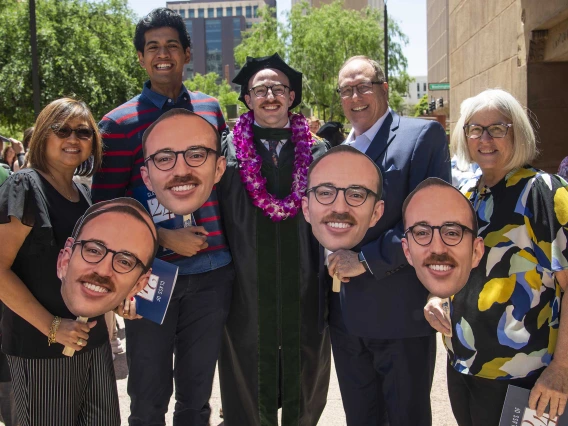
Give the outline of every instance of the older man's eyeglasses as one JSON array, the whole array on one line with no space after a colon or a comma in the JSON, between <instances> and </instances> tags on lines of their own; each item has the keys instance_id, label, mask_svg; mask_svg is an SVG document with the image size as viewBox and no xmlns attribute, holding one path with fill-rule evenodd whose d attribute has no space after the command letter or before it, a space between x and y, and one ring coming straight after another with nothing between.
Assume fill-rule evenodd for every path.
<instances>
[{"instance_id":1,"label":"older man's eyeglasses","mask_svg":"<svg viewBox=\"0 0 568 426\"><path fill-rule=\"evenodd\" d=\"M466 137L473 139L477 139L482 137L484 131L487 131L489 135L493 138L503 138L508 134L508 129L512 127L512 124L496 123L488 126L484 126L473 124L467 124L463 127Z\"/></svg>"},{"instance_id":2,"label":"older man's eyeglasses","mask_svg":"<svg viewBox=\"0 0 568 426\"><path fill-rule=\"evenodd\" d=\"M184 160L189 167L198 167L204 164L207 160L209 152L218 156L221 154L217 151L208 147L194 146L183 151L161 150L147 157L144 161L147 164L151 159L158 170L167 171L172 169L175 167L179 153L183 155Z\"/></svg>"},{"instance_id":3,"label":"older man's eyeglasses","mask_svg":"<svg viewBox=\"0 0 568 426\"><path fill-rule=\"evenodd\" d=\"M283 96L286 90L290 87L283 84L278 84L272 86L260 85L253 87L248 91L254 93L256 97L261 98L268 96L268 91L270 90L274 96Z\"/></svg>"},{"instance_id":4,"label":"older man's eyeglasses","mask_svg":"<svg viewBox=\"0 0 568 426\"><path fill-rule=\"evenodd\" d=\"M134 255L130 253L122 251L115 251L108 248L101 242L93 240L82 240L74 242L73 246L81 244L81 256L87 263L96 264L101 262L109 252L113 254L112 261L112 268L118 273L123 274L131 272L138 264L142 267L144 271L148 270L147 266Z\"/></svg>"},{"instance_id":5,"label":"older man's eyeglasses","mask_svg":"<svg viewBox=\"0 0 568 426\"><path fill-rule=\"evenodd\" d=\"M345 200L348 205L354 207L361 206L366 200L369 194L373 195L378 201L378 194L367 188L359 186L352 186L345 188L340 188L329 185L319 185L308 189L307 188L306 194L313 192L316 199L320 204L329 205L335 202L339 191L343 191Z\"/></svg>"},{"instance_id":6,"label":"older man's eyeglasses","mask_svg":"<svg viewBox=\"0 0 568 426\"><path fill-rule=\"evenodd\" d=\"M359 95L363 95L371 93L373 90L373 85L380 85L385 82L379 81L372 81L360 83L356 85L347 85L340 87L336 89L339 94L342 98L351 98L353 95L355 89Z\"/></svg>"},{"instance_id":7,"label":"older man's eyeglasses","mask_svg":"<svg viewBox=\"0 0 568 426\"><path fill-rule=\"evenodd\" d=\"M405 236L410 232L416 243L422 246L427 246L433 241L434 230L438 230L442 240L447 246L457 246L462 240L465 232L470 232L473 236L475 231L464 225L456 223L447 223L440 226L433 226L425 224L419 224L409 227L405 232Z\"/></svg>"}]
</instances>

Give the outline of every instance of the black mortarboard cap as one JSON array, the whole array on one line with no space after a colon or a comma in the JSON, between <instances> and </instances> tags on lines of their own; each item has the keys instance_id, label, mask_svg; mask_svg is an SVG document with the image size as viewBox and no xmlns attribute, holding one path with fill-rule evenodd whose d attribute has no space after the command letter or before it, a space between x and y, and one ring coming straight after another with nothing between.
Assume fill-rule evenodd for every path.
<instances>
[{"instance_id":1,"label":"black mortarboard cap","mask_svg":"<svg viewBox=\"0 0 568 426\"><path fill-rule=\"evenodd\" d=\"M277 52L271 56L257 58L247 57L246 63L232 81L232 82L241 86L241 92L239 98L246 106L244 95L248 93L248 84L250 79L259 71L265 69L276 69L282 72L288 77L290 84L290 90L295 92L295 98L289 109L292 109L301 103L302 96L302 73L295 70L284 62Z\"/></svg>"},{"instance_id":2,"label":"black mortarboard cap","mask_svg":"<svg viewBox=\"0 0 568 426\"><path fill-rule=\"evenodd\" d=\"M334 134L342 131L343 127L343 124L339 122L329 121L331 122L327 122L317 131L316 135L320 137L322 137L329 140L332 136Z\"/></svg>"}]
</instances>

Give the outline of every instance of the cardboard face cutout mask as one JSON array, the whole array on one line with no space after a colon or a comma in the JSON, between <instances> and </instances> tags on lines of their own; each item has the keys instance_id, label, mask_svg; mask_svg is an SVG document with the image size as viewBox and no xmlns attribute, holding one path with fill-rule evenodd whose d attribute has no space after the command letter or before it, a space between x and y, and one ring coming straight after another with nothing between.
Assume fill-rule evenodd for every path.
<instances>
[{"instance_id":1,"label":"cardboard face cutout mask","mask_svg":"<svg viewBox=\"0 0 568 426\"><path fill-rule=\"evenodd\" d=\"M413 266L419 279L432 295L445 298L457 293L466 285L472 269L478 265L484 251L483 240L475 235L477 226L473 224L475 217L469 201L457 190L441 180L437 179L436 184L424 187L409 195L409 200L406 204L405 219L406 228L405 236L402 240L403 250L409 264Z\"/></svg>"},{"instance_id":2,"label":"cardboard face cutout mask","mask_svg":"<svg viewBox=\"0 0 568 426\"><path fill-rule=\"evenodd\" d=\"M145 286L150 275L156 244L156 230L148 214L138 202L132 199L125 202L118 199L93 205L78 222L73 236L69 237L64 248L59 255L57 265L57 273L62 283L61 292L64 302L71 312L79 317L93 318L115 309L121 302L132 297Z\"/></svg>"},{"instance_id":3,"label":"cardboard face cutout mask","mask_svg":"<svg viewBox=\"0 0 568 426\"><path fill-rule=\"evenodd\" d=\"M168 215L176 215L183 216L193 213L203 205L210 196L214 185L219 182L225 170L226 164L225 159L218 150L219 135L214 127L202 117L185 110L175 109L165 114L145 134L145 164L141 169L141 176L148 190L154 192L148 196L147 191L135 191L135 197L148 205L156 223Z\"/></svg>"},{"instance_id":4,"label":"cardboard face cutout mask","mask_svg":"<svg viewBox=\"0 0 568 426\"><path fill-rule=\"evenodd\" d=\"M312 167L309 178L309 188L302 200L302 206L305 219L311 224L313 234L323 247L332 252L342 249L351 249L359 244L363 239L369 228L375 226L382 215L384 210L384 203L380 200L381 194L381 174L370 158L351 147L342 145L329 151Z\"/></svg>"}]
</instances>

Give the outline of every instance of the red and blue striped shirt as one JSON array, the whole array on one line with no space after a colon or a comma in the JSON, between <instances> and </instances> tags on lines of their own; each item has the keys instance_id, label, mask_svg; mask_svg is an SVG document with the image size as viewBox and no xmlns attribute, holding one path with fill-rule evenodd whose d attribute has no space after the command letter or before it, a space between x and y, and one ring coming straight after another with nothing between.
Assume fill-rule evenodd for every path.
<instances>
[{"instance_id":1,"label":"red and blue striped shirt","mask_svg":"<svg viewBox=\"0 0 568 426\"><path fill-rule=\"evenodd\" d=\"M148 80L144 85L142 93L106 114L99 124L104 143L104 152L102 168L93 176L92 193L93 202L102 201L124 196L133 196L133 189L143 185L140 169L143 165L142 138L144 131L164 113L173 108L185 108L205 118L221 132L225 131L227 127L218 102L216 99L200 92L189 92L183 85L177 99L172 99L152 91ZM207 240L210 247L189 258L175 253L164 259L180 267L179 275L202 273L230 264L231 258L222 227L216 189L215 187L211 196L201 208L194 213L196 224L204 227L209 233Z\"/></svg>"}]
</instances>

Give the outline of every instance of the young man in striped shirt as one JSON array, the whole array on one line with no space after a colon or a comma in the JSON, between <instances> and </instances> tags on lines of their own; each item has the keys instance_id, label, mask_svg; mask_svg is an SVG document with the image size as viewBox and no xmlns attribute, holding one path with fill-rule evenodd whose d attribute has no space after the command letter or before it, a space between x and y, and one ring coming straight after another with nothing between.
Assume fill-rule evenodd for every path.
<instances>
[{"instance_id":1,"label":"young man in striped shirt","mask_svg":"<svg viewBox=\"0 0 568 426\"><path fill-rule=\"evenodd\" d=\"M217 100L199 92L189 92L182 83L183 66L190 61L190 39L182 18L170 9L158 8L138 22L134 41L140 64L148 72L149 80L144 85L142 93L105 115L100 123L106 149L101 170L93 176L92 195L95 202L123 196L132 196L144 202L157 225L161 248L158 257L179 266L179 274L166 317L161 326L145 319L126 322L127 357L129 368L128 390L131 400L130 425L164 424L169 401L173 391L172 376L176 385L176 402L173 425L209 425L210 409L208 402L223 329L230 302L234 272L232 261L221 224L216 189L202 207L193 214L193 226L176 229L160 228L160 222L165 222L173 216L146 189L139 170L144 165L142 138L144 131L164 113L174 108L187 109L203 117L221 132L227 129ZM175 369L173 365L174 350L176 357Z\"/></svg>"}]
</instances>

